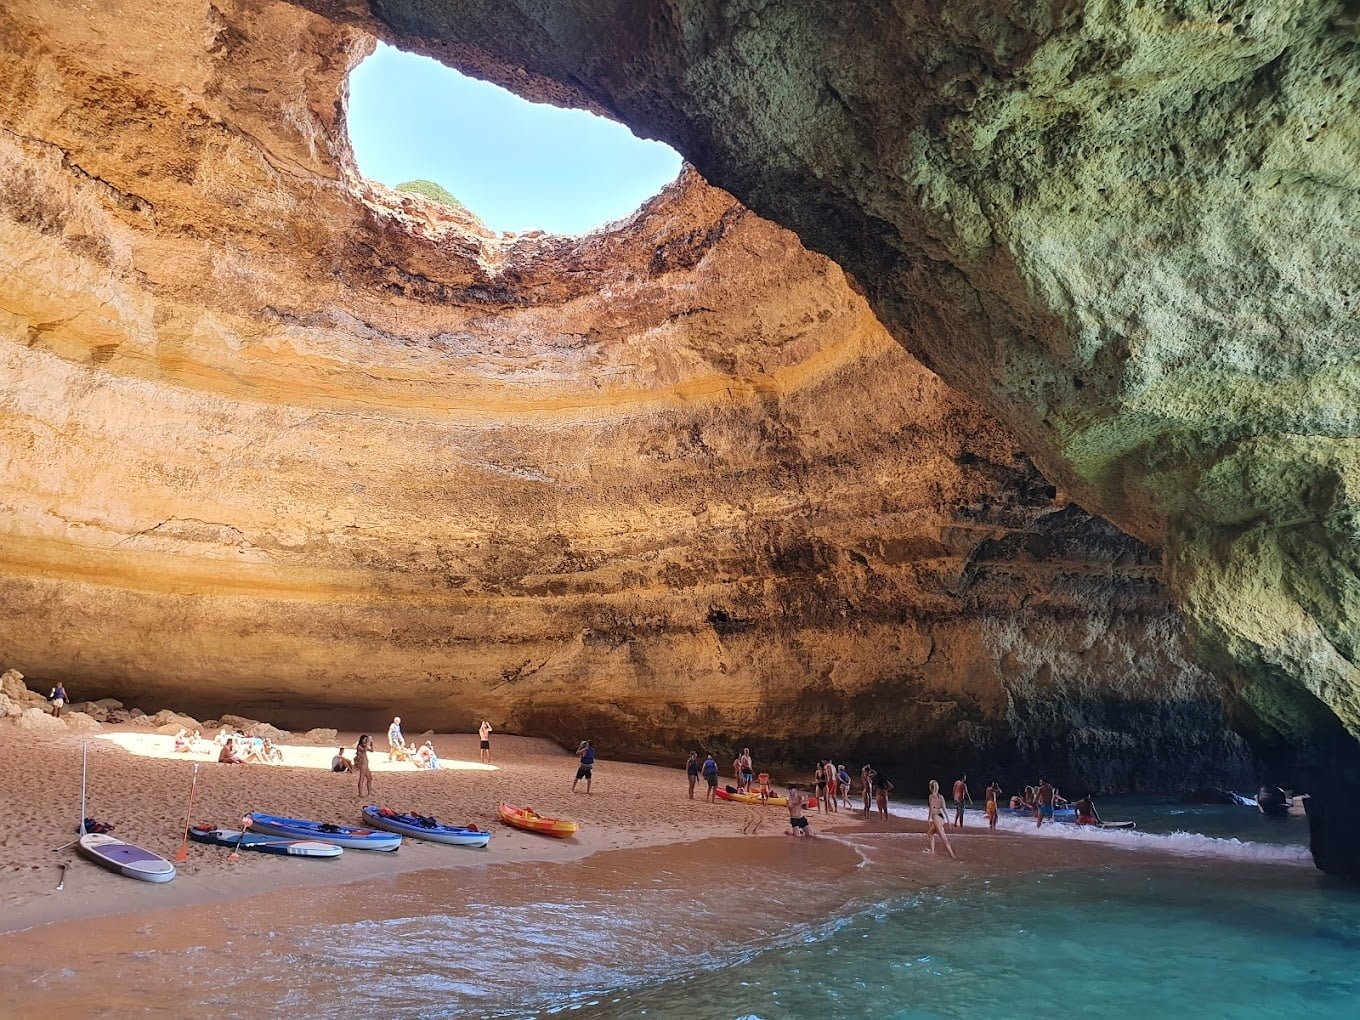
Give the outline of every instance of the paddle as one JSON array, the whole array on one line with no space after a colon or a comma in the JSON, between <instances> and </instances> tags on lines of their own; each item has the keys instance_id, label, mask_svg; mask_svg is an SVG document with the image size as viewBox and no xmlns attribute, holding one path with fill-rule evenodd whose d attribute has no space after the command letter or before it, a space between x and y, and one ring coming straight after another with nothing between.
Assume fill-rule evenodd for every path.
<instances>
[{"instance_id":1,"label":"paddle","mask_svg":"<svg viewBox=\"0 0 1360 1020\"><path fill-rule=\"evenodd\" d=\"M232 862L240 861L239 850L248 829L251 824L251 820L249 816L242 816L241 823L242 830L236 846L228 856L228 860Z\"/></svg>"},{"instance_id":2,"label":"paddle","mask_svg":"<svg viewBox=\"0 0 1360 1020\"><path fill-rule=\"evenodd\" d=\"M181 845L178 849L174 858L176 862L186 862L188 855L188 834L197 780L199 772L199 764L195 762L186 818L186 823Z\"/></svg>"}]
</instances>

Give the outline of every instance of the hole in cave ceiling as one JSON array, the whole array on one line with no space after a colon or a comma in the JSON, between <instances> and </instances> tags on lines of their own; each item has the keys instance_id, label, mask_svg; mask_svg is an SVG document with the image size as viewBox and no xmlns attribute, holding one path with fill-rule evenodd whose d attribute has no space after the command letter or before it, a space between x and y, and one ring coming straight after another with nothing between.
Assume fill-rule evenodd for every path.
<instances>
[{"instance_id":1,"label":"hole in cave ceiling","mask_svg":"<svg viewBox=\"0 0 1360 1020\"><path fill-rule=\"evenodd\" d=\"M628 216L680 173L682 157L663 143L635 138L626 127L588 112L532 103L502 88L465 76L431 59L381 45L351 73L347 128L358 165L364 176L392 187L463 205L491 230L500 232L541 230L556 234L579 235Z\"/></svg>"}]
</instances>

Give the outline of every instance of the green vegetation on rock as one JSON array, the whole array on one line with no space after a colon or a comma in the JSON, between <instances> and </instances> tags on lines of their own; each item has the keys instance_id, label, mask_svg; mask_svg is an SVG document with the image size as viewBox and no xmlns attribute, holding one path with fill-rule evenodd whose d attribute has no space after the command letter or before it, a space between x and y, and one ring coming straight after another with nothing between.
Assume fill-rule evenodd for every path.
<instances>
[{"instance_id":1,"label":"green vegetation on rock","mask_svg":"<svg viewBox=\"0 0 1360 1020\"><path fill-rule=\"evenodd\" d=\"M472 217L481 226L482 220L474 214L448 190L436 182L421 179L417 179L402 183L396 186L396 190L418 195L452 207Z\"/></svg>"}]
</instances>

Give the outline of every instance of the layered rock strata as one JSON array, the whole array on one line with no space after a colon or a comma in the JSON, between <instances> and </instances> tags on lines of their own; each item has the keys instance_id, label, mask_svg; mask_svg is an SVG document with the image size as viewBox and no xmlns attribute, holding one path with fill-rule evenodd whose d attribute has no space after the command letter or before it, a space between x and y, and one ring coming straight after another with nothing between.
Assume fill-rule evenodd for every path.
<instances>
[{"instance_id":1,"label":"layered rock strata","mask_svg":"<svg viewBox=\"0 0 1360 1020\"><path fill-rule=\"evenodd\" d=\"M1360 673L1360 578L1356 291L1360 242L1352 226L1360 212L1360 26L1353 3L1244 2L852 4L813 0L784 4L557 3L308 0L307 7L358 23L526 93L597 108L677 147L710 179L848 269L894 337L1008 424L1049 476L1129 532L1165 549L1173 590L1211 659L1234 669L1243 717L1257 736L1349 773L1360 793Z\"/></svg>"},{"instance_id":2,"label":"layered rock strata","mask_svg":"<svg viewBox=\"0 0 1360 1020\"><path fill-rule=\"evenodd\" d=\"M911 775L968 761L1018 773L1035 768L1107 788L1241 778L1249 757L1226 721L1220 683L1190 661L1157 553L1090 517L1039 478L1011 432L896 346L838 268L691 173L617 228L582 239L493 236L437 205L358 181L343 133L345 75L373 38L283 3L168 3L140 12L134 34L119 10L33 1L0 11L0 660L44 681L64 679L77 700L101 693L213 715L229 709L290 725L372 725L394 709L428 727L468 727L485 715L499 727L569 740L591 734L613 754L666 756L697 740L719 747L755 741L767 761L803 762L815 752L883 756Z\"/></svg>"}]
</instances>

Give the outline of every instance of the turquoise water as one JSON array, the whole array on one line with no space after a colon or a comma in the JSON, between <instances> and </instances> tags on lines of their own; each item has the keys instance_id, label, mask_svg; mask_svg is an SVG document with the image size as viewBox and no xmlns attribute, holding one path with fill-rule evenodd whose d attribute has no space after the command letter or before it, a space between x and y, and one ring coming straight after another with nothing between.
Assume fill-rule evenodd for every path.
<instances>
[{"instance_id":1,"label":"turquoise water","mask_svg":"<svg viewBox=\"0 0 1360 1020\"><path fill-rule=\"evenodd\" d=\"M1053 826L1049 836L1005 842L1017 870L990 879L962 877L961 865L924 856L922 836L871 831L811 840L741 838L593 856L569 871L522 865L414 873L362 884L87 925L79 945L52 946L37 932L12 938L0 952L0 982L16 1015L111 1015L198 1010L301 1016L762 1018L1027 1017L1171 1014L1198 1017L1351 1017L1360 1012L1360 890L1333 885L1308 865L1302 846L1181 832L1124 834L1128 854L1078 852L1076 826ZM964 834L954 844L964 860L994 841L995 836ZM1064 862L1110 858L1107 867L1069 866ZM1120 834L1091 832L1090 839L1115 840Z\"/></svg>"},{"instance_id":2,"label":"turquoise water","mask_svg":"<svg viewBox=\"0 0 1360 1020\"><path fill-rule=\"evenodd\" d=\"M1023 1017L1169 1014L1222 1017L1355 1017L1360 1004L1360 895L1332 888L1315 876L1253 866L1233 866L1233 874L1159 869L1146 874L1112 869L1037 876L954 892L891 896L876 907L760 954L744 965L689 976L670 982L574 1004L576 1016L707 1017Z\"/></svg>"}]
</instances>

